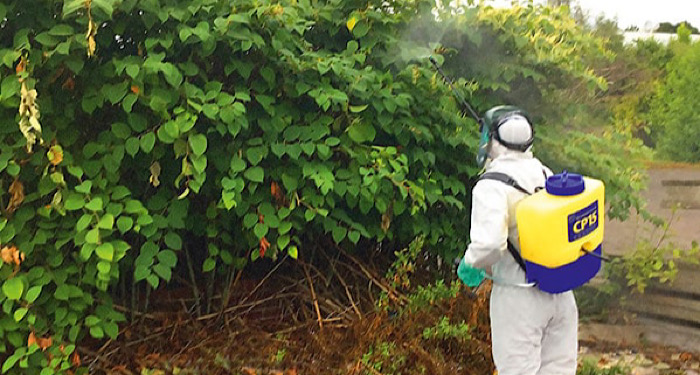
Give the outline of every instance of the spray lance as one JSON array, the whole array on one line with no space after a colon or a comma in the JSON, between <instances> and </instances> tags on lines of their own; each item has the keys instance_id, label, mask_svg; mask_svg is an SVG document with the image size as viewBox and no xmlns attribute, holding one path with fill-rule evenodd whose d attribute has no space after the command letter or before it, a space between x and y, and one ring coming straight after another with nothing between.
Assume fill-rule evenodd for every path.
<instances>
[{"instance_id":1,"label":"spray lance","mask_svg":"<svg viewBox=\"0 0 700 375\"><path fill-rule=\"evenodd\" d=\"M479 125L479 130L481 134L480 139L479 147L477 155L477 165L482 168L485 163L487 155L487 149L490 136L490 124L483 118L479 116L476 112L460 93L460 92L455 89L452 79L446 76L434 57L429 56L429 61L431 62L438 72L448 84L452 92L459 103L462 107L464 112L468 113Z\"/></svg>"},{"instance_id":2,"label":"spray lance","mask_svg":"<svg viewBox=\"0 0 700 375\"><path fill-rule=\"evenodd\" d=\"M485 117L480 117L472 107L459 92L455 88L452 79L446 76L434 57L429 56L429 59L438 72L448 84L452 92L459 103L462 107L464 112L468 113L479 124L480 136L480 142L476 160L479 167L483 167L487 157L488 146L491 135L491 127L494 118L505 111L517 110L517 107L507 106L501 106L493 108L487 112ZM479 283L469 295L474 299L478 290L483 284L483 279L487 278L499 283L513 286L524 287L533 287L536 283L515 283L495 278L487 274L482 270L471 269L471 277L474 283ZM458 257L455 262L458 266L462 259Z\"/></svg>"}]
</instances>

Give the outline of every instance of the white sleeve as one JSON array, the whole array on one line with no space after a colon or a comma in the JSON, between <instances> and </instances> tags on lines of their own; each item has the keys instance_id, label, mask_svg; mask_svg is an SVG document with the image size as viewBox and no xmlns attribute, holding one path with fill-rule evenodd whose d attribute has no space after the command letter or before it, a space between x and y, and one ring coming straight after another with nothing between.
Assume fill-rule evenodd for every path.
<instances>
[{"instance_id":1,"label":"white sleeve","mask_svg":"<svg viewBox=\"0 0 700 375\"><path fill-rule=\"evenodd\" d=\"M465 263L474 267L489 270L492 265L499 261L507 249L508 231L508 199L505 185L498 181L482 180L477 183L472 192L472 205L470 235L470 242L464 257Z\"/></svg>"}]
</instances>

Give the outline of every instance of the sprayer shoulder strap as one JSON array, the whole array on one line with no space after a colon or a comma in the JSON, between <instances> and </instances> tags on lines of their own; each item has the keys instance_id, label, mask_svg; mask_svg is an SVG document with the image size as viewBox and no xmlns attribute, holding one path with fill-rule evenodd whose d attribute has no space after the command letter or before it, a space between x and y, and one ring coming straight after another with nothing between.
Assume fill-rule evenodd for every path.
<instances>
[{"instance_id":1,"label":"sprayer shoulder strap","mask_svg":"<svg viewBox=\"0 0 700 375\"><path fill-rule=\"evenodd\" d=\"M531 195L532 193L528 191L520 185L513 178L508 175L504 173L498 172L486 172L481 175L478 180L483 180L487 179L499 181L516 189L524 193L524 194Z\"/></svg>"},{"instance_id":2,"label":"sprayer shoulder strap","mask_svg":"<svg viewBox=\"0 0 700 375\"><path fill-rule=\"evenodd\" d=\"M478 180L482 180L487 179L499 181L520 191L527 195L531 195L532 194L520 185L513 178L506 174L499 172L486 172L480 176ZM515 260L523 271L526 272L526 265L522 257L519 252L511 242L509 239L507 242L507 248ZM546 173L545 176L546 179Z\"/></svg>"}]
</instances>

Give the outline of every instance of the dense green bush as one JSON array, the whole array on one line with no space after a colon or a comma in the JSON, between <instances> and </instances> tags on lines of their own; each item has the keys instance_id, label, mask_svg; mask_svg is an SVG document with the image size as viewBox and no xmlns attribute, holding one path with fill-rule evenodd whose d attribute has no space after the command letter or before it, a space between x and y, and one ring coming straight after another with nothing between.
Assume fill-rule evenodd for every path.
<instances>
[{"instance_id":1,"label":"dense green bush","mask_svg":"<svg viewBox=\"0 0 700 375\"><path fill-rule=\"evenodd\" d=\"M209 280L207 294L215 287L227 296L232 273L259 258L302 257L312 244L345 248L384 241L406 244L417 236L425 236L426 248L449 259L464 250L468 231L468 183L478 170L473 161L477 140L474 121L462 119L451 94L422 54L400 56L399 50L432 52L460 78L457 88L470 96L479 110L508 99L508 94L515 83L537 88L539 97L562 85L579 82L594 89L605 85L576 55L603 53L595 39L579 32L565 11L530 5L511 9L463 8L461 13L438 3L440 22L429 17L434 1L264 0L90 0L6 1L0 6L0 180L2 214L0 241L2 247L0 351L6 354L1 370L12 373L60 373L70 367L74 344L88 335L94 338L116 337L125 317L114 308L115 300L133 309L153 290L177 277ZM446 32L464 43L422 41L410 36L420 19L431 29L449 25ZM473 50L478 57L495 48L512 57L501 64L476 60L461 70L462 51ZM606 164L597 168L602 179L616 175Z\"/></svg>"}]
</instances>

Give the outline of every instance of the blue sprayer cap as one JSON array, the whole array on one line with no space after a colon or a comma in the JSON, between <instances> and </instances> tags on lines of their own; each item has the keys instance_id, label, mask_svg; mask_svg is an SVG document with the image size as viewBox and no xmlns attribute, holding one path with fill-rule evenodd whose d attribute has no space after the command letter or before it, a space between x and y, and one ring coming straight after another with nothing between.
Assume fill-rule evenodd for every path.
<instances>
[{"instance_id":1,"label":"blue sprayer cap","mask_svg":"<svg viewBox=\"0 0 700 375\"><path fill-rule=\"evenodd\" d=\"M570 196L580 194L585 190L585 186L583 176L578 174L569 173L565 170L560 174L556 174L547 178L545 186L547 192L552 195L561 196Z\"/></svg>"}]
</instances>

